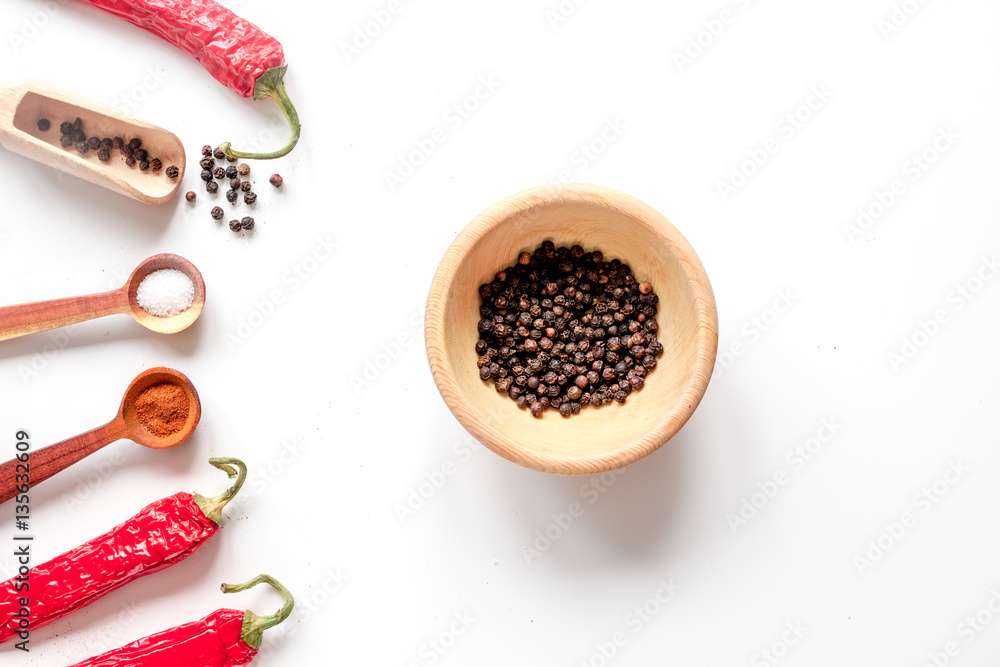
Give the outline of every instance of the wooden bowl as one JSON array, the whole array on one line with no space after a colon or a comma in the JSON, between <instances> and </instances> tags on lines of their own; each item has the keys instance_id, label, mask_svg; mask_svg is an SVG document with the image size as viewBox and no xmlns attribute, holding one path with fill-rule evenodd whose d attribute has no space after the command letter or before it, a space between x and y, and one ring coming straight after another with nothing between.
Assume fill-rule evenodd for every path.
<instances>
[{"instance_id":1,"label":"wooden bowl","mask_svg":"<svg viewBox=\"0 0 1000 667\"><path fill-rule=\"evenodd\" d=\"M700 402L712 374L718 343L718 323L714 296L704 268L689 243L663 215L628 195L599 186L574 184L531 189L501 200L474 219L457 237L443 257L430 288L425 321L425 343L431 371L443 399L460 423L478 440L498 454L525 467L556 474L594 474L628 465L658 449L683 426ZM658 340L666 347L642 389L629 395L626 403L585 408L568 419L549 409L538 419L495 390L492 383L480 380L475 343L478 339L479 285L492 280L496 272L515 263L520 251L532 251L547 238L558 246L580 244L588 251L602 250L606 261L616 258L631 266L636 279L650 281L659 297Z\"/></svg>"}]
</instances>

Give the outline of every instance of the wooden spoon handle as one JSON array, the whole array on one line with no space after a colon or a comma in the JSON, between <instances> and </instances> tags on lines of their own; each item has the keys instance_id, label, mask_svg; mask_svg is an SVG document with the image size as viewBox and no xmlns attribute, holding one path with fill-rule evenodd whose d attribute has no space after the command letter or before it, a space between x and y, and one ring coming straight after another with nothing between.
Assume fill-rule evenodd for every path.
<instances>
[{"instance_id":1,"label":"wooden spoon handle","mask_svg":"<svg viewBox=\"0 0 1000 667\"><path fill-rule=\"evenodd\" d=\"M48 330L112 314L130 312L127 293L123 287L116 290L98 294L37 302L12 306L0 307L0 341L20 336Z\"/></svg>"},{"instance_id":2,"label":"wooden spoon handle","mask_svg":"<svg viewBox=\"0 0 1000 667\"><path fill-rule=\"evenodd\" d=\"M25 482L25 478L17 475L29 475L31 488L110 443L127 436L126 427L119 417L111 422L67 440L30 452L28 464L19 463L15 458L0 465L0 503L5 502L18 494L18 487Z\"/></svg>"}]
</instances>

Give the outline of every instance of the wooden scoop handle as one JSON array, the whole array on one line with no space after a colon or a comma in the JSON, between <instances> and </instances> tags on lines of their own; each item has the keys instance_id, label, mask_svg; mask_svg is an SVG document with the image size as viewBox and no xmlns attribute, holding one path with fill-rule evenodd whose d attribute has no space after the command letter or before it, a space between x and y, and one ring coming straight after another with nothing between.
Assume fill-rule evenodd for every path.
<instances>
[{"instance_id":1,"label":"wooden scoop handle","mask_svg":"<svg viewBox=\"0 0 1000 667\"><path fill-rule=\"evenodd\" d=\"M44 301L5 307L0 307L0 341L16 337L48 330L77 323L107 315L130 312L127 290L123 287L116 290L92 295Z\"/></svg>"},{"instance_id":2,"label":"wooden scoop handle","mask_svg":"<svg viewBox=\"0 0 1000 667\"><path fill-rule=\"evenodd\" d=\"M26 91L14 82L0 81L0 144L7 148L11 142L11 137L15 134L14 117L18 106Z\"/></svg>"},{"instance_id":3,"label":"wooden scoop handle","mask_svg":"<svg viewBox=\"0 0 1000 667\"><path fill-rule=\"evenodd\" d=\"M4 109L11 102L7 98L16 96L17 100L23 94L15 90L16 86L15 82L5 81L0 81L0 109ZM5 111L4 115L10 118L13 116L13 108L11 107Z\"/></svg>"},{"instance_id":4,"label":"wooden scoop handle","mask_svg":"<svg viewBox=\"0 0 1000 667\"><path fill-rule=\"evenodd\" d=\"M121 418L117 418L107 424L59 443L53 444L31 452L27 463L21 463L14 459L0 465L0 504L18 495L18 487L25 482L25 478L17 475L29 475L31 488L110 443L128 436L125 425Z\"/></svg>"}]
</instances>

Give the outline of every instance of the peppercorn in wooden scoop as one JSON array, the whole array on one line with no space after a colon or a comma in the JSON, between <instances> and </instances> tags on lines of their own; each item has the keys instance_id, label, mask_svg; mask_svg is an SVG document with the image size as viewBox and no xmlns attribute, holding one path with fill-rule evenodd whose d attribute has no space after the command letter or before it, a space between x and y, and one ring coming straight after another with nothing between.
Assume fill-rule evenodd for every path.
<instances>
[{"instance_id":1,"label":"peppercorn in wooden scoop","mask_svg":"<svg viewBox=\"0 0 1000 667\"><path fill-rule=\"evenodd\" d=\"M0 82L0 144L9 150L145 203L158 204L169 201L179 190L184 171L185 153L181 140L167 130L88 99L35 80L27 79L16 83Z\"/></svg>"},{"instance_id":2,"label":"peppercorn in wooden scoop","mask_svg":"<svg viewBox=\"0 0 1000 667\"><path fill-rule=\"evenodd\" d=\"M126 438L151 449L166 449L181 444L192 434L200 420L201 406L199 397L190 380L181 372L165 367L153 367L139 374L130 384L126 391L116 416L107 424L59 443L32 451L28 461L13 459L0 466L0 504L25 491L111 443Z\"/></svg>"},{"instance_id":3,"label":"peppercorn in wooden scoop","mask_svg":"<svg viewBox=\"0 0 1000 667\"><path fill-rule=\"evenodd\" d=\"M11 306L0 307L0 341L48 330L114 314L128 314L147 329L160 333L176 333L192 325L203 309L205 301L205 283L198 269L185 258L172 254L158 254L143 260L136 268L122 287L106 292L84 296L64 298ZM187 307L175 311L164 309L175 301L184 297L185 289L190 300L180 301ZM163 271L188 282L177 287L177 281L161 280ZM145 289L148 279L152 281L152 289ZM179 290L180 294L171 294L171 286Z\"/></svg>"}]
</instances>

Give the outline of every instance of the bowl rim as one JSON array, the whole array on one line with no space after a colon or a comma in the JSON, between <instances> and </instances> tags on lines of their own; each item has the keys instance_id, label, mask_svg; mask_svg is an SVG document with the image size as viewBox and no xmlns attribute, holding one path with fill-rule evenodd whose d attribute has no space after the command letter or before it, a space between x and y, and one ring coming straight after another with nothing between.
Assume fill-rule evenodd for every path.
<instances>
[{"instance_id":1,"label":"bowl rim","mask_svg":"<svg viewBox=\"0 0 1000 667\"><path fill-rule=\"evenodd\" d=\"M666 217L635 197L607 187L581 183L536 186L511 195L495 203L474 218L455 238L445 253L433 277L427 299L424 324L426 354L435 383L446 405L462 426L481 443L500 456L531 469L558 474L596 474L629 465L653 452L672 438L697 408L708 386L714 367L718 345L718 318L714 294L705 269L690 243ZM661 238L675 250L694 296L698 333L695 360L689 380L673 406L659 417L655 426L621 447L603 454L574 457L555 456L534 451L507 440L475 416L476 411L457 389L458 383L447 353L444 335L446 298L453 276L467 254L484 236L509 219L536 207L575 203L610 207L636 221Z\"/></svg>"}]
</instances>

